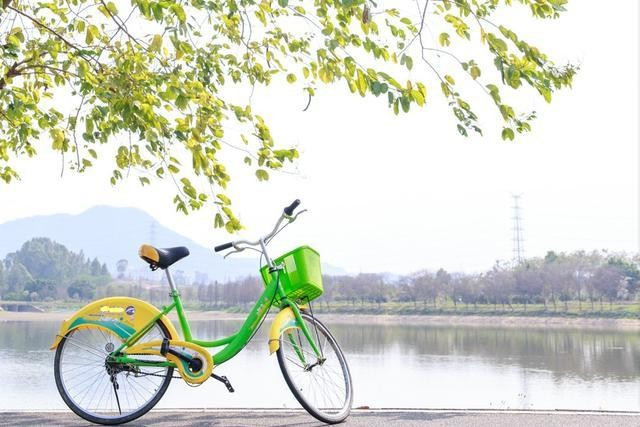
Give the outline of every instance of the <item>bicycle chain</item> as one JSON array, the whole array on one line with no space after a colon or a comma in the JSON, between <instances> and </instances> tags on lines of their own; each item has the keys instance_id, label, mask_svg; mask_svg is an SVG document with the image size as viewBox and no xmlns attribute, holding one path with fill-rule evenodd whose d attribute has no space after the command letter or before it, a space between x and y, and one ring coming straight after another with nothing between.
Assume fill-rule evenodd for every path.
<instances>
[{"instance_id":1,"label":"bicycle chain","mask_svg":"<svg viewBox=\"0 0 640 427\"><path fill-rule=\"evenodd\" d=\"M165 375L153 373L135 372L134 374L138 375L139 376L153 376L165 378L168 376L166 375ZM127 353L127 355L132 356L148 356L148 354L138 353ZM179 375L174 375L170 377L173 379L181 379L183 378ZM128 374L131 371L127 371Z\"/></svg>"}]
</instances>

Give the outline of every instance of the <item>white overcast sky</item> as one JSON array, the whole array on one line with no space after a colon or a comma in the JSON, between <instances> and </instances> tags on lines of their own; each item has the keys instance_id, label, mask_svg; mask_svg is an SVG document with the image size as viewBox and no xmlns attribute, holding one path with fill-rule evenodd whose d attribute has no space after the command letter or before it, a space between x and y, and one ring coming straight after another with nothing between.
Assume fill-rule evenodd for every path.
<instances>
[{"instance_id":1,"label":"white overcast sky","mask_svg":"<svg viewBox=\"0 0 640 427\"><path fill-rule=\"evenodd\" d=\"M603 2L572 0L564 17L552 22L522 20L522 14L504 15L508 23L560 62L568 60L582 65L572 90L558 94L550 106L537 99L523 100L539 112L532 134L513 143L502 142L490 123L494 116L488 104L477 101L478 109L487 125L485 137L459 138L454 122L433 88L430 93L431 106L396 118L381 100L347 95L343 85L335 89L322 89L307 112L302 112L307 97L288 86L277 86L254 94L254 111L260 111L270 121L273 133L283 145L297 145L302 155L296 175L273 174L269 183L257 183L250 172L237 176L230 189L234 205L247 228L241 235L251 237L268 230L284 205L298 197L311 212L283 233L273 245L276 252L304 243L319 249L325 261L353 272L366 271L410 272L421 268L478 271L489 268L495 260L511 258L511 193L521 193L526 255L543 255L547 250L604 249L638 252L638 88L638 2L626 0ZM23 181L0 188L0 223L17 218L62 212L77 213L96 205L132 206L147 211L161 223L207 246L231 240L225 231L212 229L212 210L204 210L188 217L175 213L171 200L175 190L169 183L143 188L133 179L113 189L108 182L111 165L77 177L68 172L60 179L60 158L48 154L20 164ZM529 97L531 92L522 92L518 97ZM442 59L440 66L451 65Z\"/></svg>"}]
</instances>

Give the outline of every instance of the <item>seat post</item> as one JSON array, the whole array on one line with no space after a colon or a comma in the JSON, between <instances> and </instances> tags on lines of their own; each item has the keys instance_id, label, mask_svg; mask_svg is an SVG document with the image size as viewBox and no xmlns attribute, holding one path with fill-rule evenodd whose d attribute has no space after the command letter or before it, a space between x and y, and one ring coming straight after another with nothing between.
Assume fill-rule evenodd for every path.
<instances>
[{"instance_id":1,"label":"seat post","mask_svg":"<svg viewBox=\"0 0 640 427\"><path fill-rule=\"evenodd\" d=\"M165 270L171 291L170 295L174 302L178 317L181 327L184 339L191 342L192 338L190 327L186 318L185 315L183 306L179 296L179 294L168 267Z\"/></svg>"},{"instance_id":2,"label":"seat post","mask_svg":"<svg viewBox=\"0 0 640 427\"><path fill-rule=\"evenodd\" d=\"M171 274L168 267L165 270L169 285L172 292L172 294L178 291L177 290Z\"/></svg>"}]
</instances>

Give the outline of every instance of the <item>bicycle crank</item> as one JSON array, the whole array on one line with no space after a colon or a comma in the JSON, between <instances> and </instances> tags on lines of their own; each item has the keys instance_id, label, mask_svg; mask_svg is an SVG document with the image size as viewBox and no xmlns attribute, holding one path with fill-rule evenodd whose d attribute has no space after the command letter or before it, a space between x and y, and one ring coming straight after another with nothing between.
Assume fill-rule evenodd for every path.
<instances>
[{"instance_id":1,"label":"bicycle crank","mask_svg":"<svg viewBox=\"0 0 640 427\"><path fill-rule=\"evenodd\" d=\"M144 354L164 356L169 361L175 364L183 380L192 384L200 384L207 380L211 375L214 365L210 353L204 348L193 343L174 340L165 339L161 340L155 340L138 344L128 348L125 354Z\"/></svg>"}]
</instances>

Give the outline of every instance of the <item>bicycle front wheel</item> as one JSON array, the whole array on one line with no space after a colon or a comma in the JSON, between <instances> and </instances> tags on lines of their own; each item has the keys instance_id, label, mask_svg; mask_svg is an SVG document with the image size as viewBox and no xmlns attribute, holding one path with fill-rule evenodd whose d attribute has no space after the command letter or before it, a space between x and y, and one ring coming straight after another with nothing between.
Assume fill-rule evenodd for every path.
<instances>
[{"instance_id":1,"label":"bicycle front wheel","mask_svg":"<svg viewBox=\"0 0 640 427\"><path fill-rule=\"evenodd\" d=\"M300 328L286 329L279 338L279 348L277 352L278 362L286 382L294 396L307 412L320 421L332 424L344 421L350 413L353 398L352 393L352 381L346 360L338 344L324 324L314 317L306 313L302 313L302 317L322 356L317 356Z\"/></svg>"}]
</instances>

